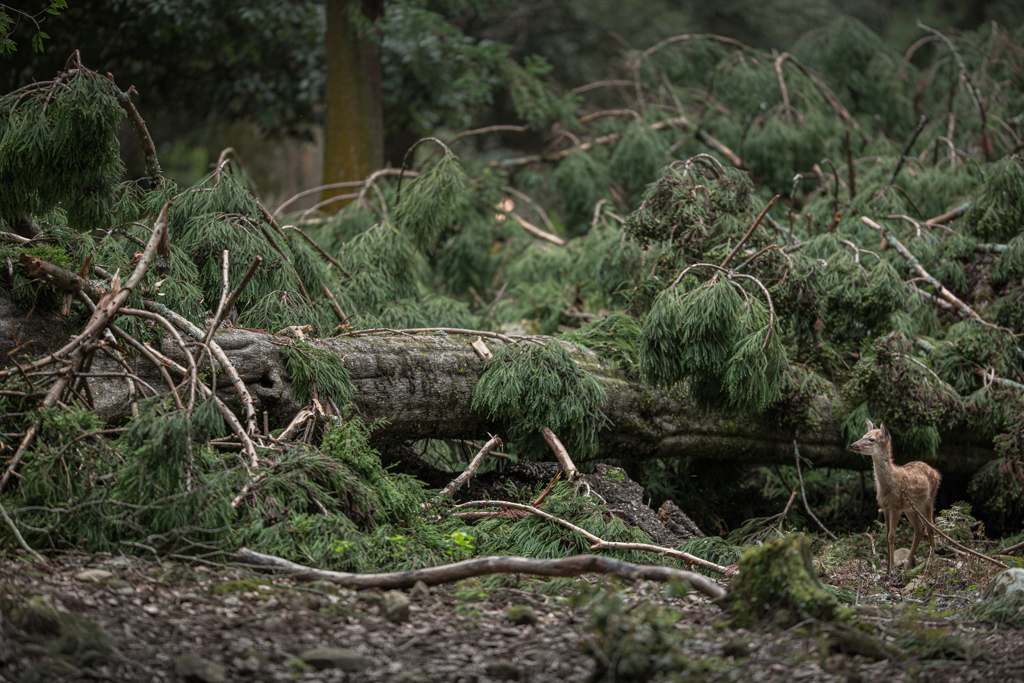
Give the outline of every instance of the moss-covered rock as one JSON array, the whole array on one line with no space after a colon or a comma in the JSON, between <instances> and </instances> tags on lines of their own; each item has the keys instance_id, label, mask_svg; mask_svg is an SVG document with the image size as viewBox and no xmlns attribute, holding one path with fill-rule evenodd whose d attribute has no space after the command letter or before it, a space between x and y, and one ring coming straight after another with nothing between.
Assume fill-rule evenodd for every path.
<instances>
[{"instance_id":1,"label":"moss-covered rock","mask_svg":"<svg viewBox=\"0 0 1024 683\"><path fill-rule=\"evenodd\" d=\"M41 636L46 640L45 651L54 660L46 665L49 669L68 674L81 667L92 667L112 660L116 654L112 640L103 629L89 620L58 610L48 597L43 595L26 595L11 586L0 585L0 611L14 628L36 636Z\"/></svg>"},{"instance_id":2,"label":"moss-covered rock","mask_svg":"<svg viewBox=\"0 0 1024 683\"><path fill-rule=\"evenodd\" d=\"M791 534L783 538L747 551L739 562L740 573L724 599L732 612L732 625L736 627L749 627L770 616L779 626L789 627L809 616L823 621L846 620L852 615L851 610L840 605L820 582L813 568L809 542L801 534Z\"/></svg>"}]
</instances>

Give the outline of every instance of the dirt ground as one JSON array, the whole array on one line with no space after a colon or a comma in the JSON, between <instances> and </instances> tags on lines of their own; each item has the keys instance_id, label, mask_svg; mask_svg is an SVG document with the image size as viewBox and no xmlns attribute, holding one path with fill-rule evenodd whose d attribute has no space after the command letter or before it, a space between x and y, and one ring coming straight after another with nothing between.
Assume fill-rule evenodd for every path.
<instances>
[{"instance_id":1,"label":"dirt ground","mask_svg":"<svg viewBox=\"0 0 1024 683\"><path fill-rule=\"evenodd\" d=\"M302 582L236 565L122 556L50 553L44 566L21 554L0 560L0 683L36 683L71 680L167 682L270 681L470 683L511 680L534 683L592 680L603 657L590 624L592 602L572 599L600 584L620 593L625 613L653 604L677 610L678 651L703 668L690 674L678 671L678 680L819 682L1024 680L1024 632L963 617L997 568L946 548L919 574L894 573L890 580L869 560L877 539L864 533L841 542L817 541L813 567L823 582L844 593L861 622L873 626L879 641L892 646L910 633L918 650L899 645L900 657L842 653L812 619L785 630L767 621L752 631L728 628L724 610L696 592L677 596L663 586L647 582L624 583L595 575L550 584L518 574L395 593L344 590L325 582ZM638 485L603 471L590 479L610 510L669 546L700 532L677 508L670 518L645 506Z\"/></svg>"},{"instance_id":2,"label":"dirt ground","mask_svg":"<svg viewBox=\"0 0 1024 683\"><path fill-rule=\"evenodd\" d=\"M595 663L588 645L587 608L573 609L563 595L547 595L530 590L542 584L522 577L507 576L499 587L445 586L411 598L407 622L396 623L380 615L381 593L356 593L319 582L302 583L236 568L148 561L133 557L52 555L46 568L21 559L0 559L0 590L10 595L43 596L58 609L87 619L110 635L114 649L113 661L72 669L53 658L48 636L15 626L9 613L4 615L0 681L23 682L73 680L132 681L380 681L476 683L506 680L538 682L589 680ZM824 653L821 638L798 629L782 630L767 624L753 632L722 627L723 611L701 595L667 598L662 587L650 582L621 587L627 606L654 601L674 606L683 615L675 627L689 632L680 647L689 658L722 660L720 671L701 680L804 681L965 681L1024 680L1024 632L983 624L952 624L941 619L919 624L926 632L970 638L975 658L964 660L892 660ZM355 651L340 655L349 673L335 667L317 671L301 661L311 649L331 647ZM192 655L224 666L201 677L181 675L181 656ZM507 618L514 605L530 605L537 624L515 624ZM897 617L883 604L872 618L882 629ZM582 577L578 582L601 581L599 577Z\"/></svg>"}]
</instances>

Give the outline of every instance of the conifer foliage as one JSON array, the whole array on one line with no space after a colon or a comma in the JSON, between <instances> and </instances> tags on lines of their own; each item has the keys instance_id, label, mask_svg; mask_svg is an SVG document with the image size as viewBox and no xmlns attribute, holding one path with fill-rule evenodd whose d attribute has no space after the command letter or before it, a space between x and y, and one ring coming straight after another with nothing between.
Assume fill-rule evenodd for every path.
<instances>
[{"instance_id":1,"label":"conifer foliage","mask_svg":"<svg viewBox=\"0 0 1024 683\"><path fill-rule=\"evenodd\" d=\"M1020 152L1024 37L996 26L919 46L917 56L890 55L866 27L846 18L774 55L716 36L681 36L611 66L637 87L614 92L599 85L564 97L543 81L542 61L509 68L509 101L524 125L478 128L414 145L402 176L374 174L342 213L278 215L263 204L243 169L227 161L192 188L166 180L123 182L116 140L125 113L113 84L74 61L56 78L0 97L0 284L18 306L61 313L77 335L137 268L165 228L167 238L111 322L116 346L98 333L59 360L81 375L102 344L127 367L158 360L159 386L132 381L134 416L123 425L101 425L85 378L53 372L27 348L2 372L0 466L6 474L0 499L31 546L113 548L119 545L157 552L217 553L244 543L319 566L357 570L422 566L470 553L452 534L475 534L477 550L556 555L583 546L542 524L494 517L474 527L453 516L427 517L435 497L420 480L385 469L364 425L347 406L355 391L344 359L317 346L316 338L437 327L479 330L503 340L474 389L472 409L493 420L513 459L539 458L548 452L539 430L550 428L579 462L601 458L602 434L617 428L605 416L606 389L591 371L597 362L612 364L620 381L652 384L708 410L739 414L798 439L822 426L820 394L837 391L850 438L866 416L891 424L902 457L930 457L950 428L976 435L1001 458L978 474L971 489L1008 524L1020 519L1024 364L1018 336L1024 332L1024 164ZM258 426L255 414L233 415L212 390L228 386L247 405L208 328L226 291L237 290L232 301L238 325L274 334L286 357L292 399L308 409L308 424ZM566 517L609 536L629 534L561 484L550 500ZM39 272L45 266L71 276L77 288L59 290ZM662 491L687 485L680 468L668 468ZM168 342L178 355L154 359ZM87 302L77 292L101 292Z\"/></svg>"}]
</instances>

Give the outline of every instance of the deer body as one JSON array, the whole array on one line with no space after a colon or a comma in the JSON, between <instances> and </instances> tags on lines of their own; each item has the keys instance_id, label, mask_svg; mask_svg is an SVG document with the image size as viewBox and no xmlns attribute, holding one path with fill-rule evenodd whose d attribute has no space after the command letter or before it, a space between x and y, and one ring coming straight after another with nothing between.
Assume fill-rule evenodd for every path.
<instances>
[{"instance_id":1,"label":"deer body","mask_svg":"<svg viewBox=\"0 0 1024 683\"><path fill-rule=\"evenodd\" d=\"M901 516L905 513L914 529L914 536L907 567L915 566L915 553L924 535L925 527L924 519L932 523L934 503L941 476L938 471L923 462L915 461L902 466L895 465L892 458L892 447L890 435L883 423L876 427L867 419L868 432L861 439L850 446L852 451L871 456L877 491L877 502L885 514L887 529L887 573L891 573L894 556L895 535ZM929 531L930 555L934 555L935 545L935 534Z\"/></svg>"}]
</instances>

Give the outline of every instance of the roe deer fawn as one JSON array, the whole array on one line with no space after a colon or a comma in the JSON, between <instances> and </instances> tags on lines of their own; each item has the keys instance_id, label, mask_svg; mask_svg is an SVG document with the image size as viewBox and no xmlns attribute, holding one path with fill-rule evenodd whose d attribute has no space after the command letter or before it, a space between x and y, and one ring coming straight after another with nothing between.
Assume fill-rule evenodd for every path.
<instances>
[{"instance_id":1,"label":"roe deer fawn","mask_svg":"<svg viewBox=\"0 0 1024 683\"><path fill-rule=\"evenodd\" d=\"M884 512L887 526L887 574L891 574L894 555L895 534L902 514L906 514L914 529L914 536L907 567L915 567L915 553L924 534L925 524L921 517L932 523L934 503L941 476L935 469L923 462L915 461L899 467L893 463L891 437L884 423L876 427L868 418L867 423L868 432L861 439L850 446L852 451L871 456L877 491L877 502ZM929 529L930 557L935 554L935 533Z\"/></svg>"}]
</instances>

